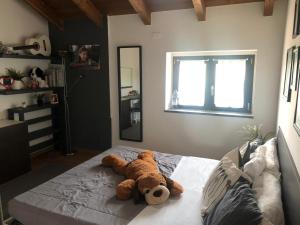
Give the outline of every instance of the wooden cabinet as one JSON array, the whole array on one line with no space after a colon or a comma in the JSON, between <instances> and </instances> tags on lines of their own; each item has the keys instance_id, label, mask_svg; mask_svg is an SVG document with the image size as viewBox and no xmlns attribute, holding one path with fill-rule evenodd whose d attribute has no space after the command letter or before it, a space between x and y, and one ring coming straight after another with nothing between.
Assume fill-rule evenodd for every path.
<instances>
[{"instance_id":1,"label":"wooden cabinet","mask_svg":"<svg viewBox=\"0 0 300 225\"><path fill-rule=\"evenodd\" d=\"M19 122L7 120L0 120L0 184L12 179L25 173L31 170L31 164L30 159L28 137L27 124L23 122Z\"/></svg>"},{"instance_id":2,"label":"wooden cabinet","mask_svg":"<svg viewBox=\"0 0 300 225\"><path fill-rule=\"evenodd\" d=\"M29 143L29 150L32 156L46 150L52 150L55 142L54 139L55 132L58 132L58 130L54 129L53 122L54 124L53 117L53 109L57 105L46 104L42 106L34 105L27 106L26 108L20 107L8 109L9 119L17 121L24 121L28 124L29 128L35 125L37 125L43 122L47 122L49 123L47 127L44 127L31 131L28 128L28 137L29 141L33 141L38 139L43 138L43 141L38 143L33 144ZM45 114L40 115L38 114L28 119L26 115L29 113L35 113L40 112L43 110L47 110Z\"/></svg>"}]
</instances>

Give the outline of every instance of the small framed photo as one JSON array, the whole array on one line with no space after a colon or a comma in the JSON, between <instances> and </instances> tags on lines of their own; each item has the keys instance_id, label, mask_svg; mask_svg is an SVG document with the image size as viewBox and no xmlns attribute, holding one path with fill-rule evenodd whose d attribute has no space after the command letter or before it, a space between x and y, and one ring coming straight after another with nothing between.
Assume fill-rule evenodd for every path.
<instances>
[{"instance_id":1,"label":"small framed photo","mask_svg":"<svg viewBox=\"0 0 300 225\"><path fill-rule=\"evenodd\" d=\"M77 68L89 70L100 70L100 45L72 45L69 47L72 55L71 60L70 67L73 68Z\"/></svg>"},{"instance_id":2,"label":"small framed photo","mask_svg":"<svg viewBox=\"0 0 300 225\"><path fill-rule=\"evenodd\" d=\"M300 0L296 0L295 2L294 17L293 35L294 38L298 36L300 33L300 14L299 16L300 10Z\"/></svg>"},{"instance_id":3,"label":"small framed photo","mask_svg":"<svg viewBox=\"0 0 300 225\"><path fill-rule=\"evenodd\" d=\"M57 94L51 94L50 96L50 100L51 104L58 104L59 103L59 99Z\"/></svg>"},{"instance_id":4,"label":"small framed photo","mask_svg":"<svg viewBox=\"0 0 300 225\"><path fill-rule=\"evenodd\" d=\"M291 79L290 84L290 88L293 90L297 90L297 85L299 77L298 75L299 73L299 59L300 59L299 55L300 51L299 52L299 47L297 47L293 49L293 55L292 59L293 58Z\"/></svg>"},{"instance_id":5,"label":"small framed photo","mask_svg":"<svg viewBox=\"0 0 300 225\"><path fill-rule=\"evenodd\" d=\"M291 78L293 71L293 53L294 47L290 47L292 48L288 49L287 54L286 64L285 77L284 85L283 94L287 99L287 102L290 102L291 100L291 95L292 91L290 86L291 82Z\"/></svg>"}]
</instances>

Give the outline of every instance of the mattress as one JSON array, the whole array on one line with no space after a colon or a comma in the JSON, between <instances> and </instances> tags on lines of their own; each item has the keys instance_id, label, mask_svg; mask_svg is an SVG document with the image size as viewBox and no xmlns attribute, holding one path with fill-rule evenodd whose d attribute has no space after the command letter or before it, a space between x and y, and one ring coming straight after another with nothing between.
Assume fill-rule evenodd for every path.
<instances>
[{"instance_id":1,"label":"mattress","mask_svg":"<svg viewBox=\"0 0 300 225\"><path fill-rule=\"evenodd\" d=\"M106 151L95 157L51 180L35 188L16 197L9 202L9 214L25 225L51 225L55 224L64 225L126 225L137 220L150 207L143 204L134 204L132 200L124 201L117 200L115 196L115 189L118 183L125 179L121 176L117 175L109 168L102 167L100 164L102 158L109 154L116 154L120 155L129 161L136 158L141 149L120 146ZM161 171L167 176L175 176L174 170L179 172L175 178L182 183L185 188L189 186L188 190L194 191L201 193L202 188L208 176L217 164L215 160L204 159L167 154L157 152L155 156ZM187 201L187 197L191 197L189 191L180 199ZM176 206L176 201L170 199L169 203L173 202ZM191 173L191 169L196 172Z\"/></svg>"}]
</instances>

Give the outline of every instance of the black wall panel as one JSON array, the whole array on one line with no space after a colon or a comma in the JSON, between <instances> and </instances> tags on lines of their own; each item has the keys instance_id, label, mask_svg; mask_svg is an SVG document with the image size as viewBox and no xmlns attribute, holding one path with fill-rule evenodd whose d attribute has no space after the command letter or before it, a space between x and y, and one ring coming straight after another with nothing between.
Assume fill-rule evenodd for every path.
<instances>
[{"instance_id":1,"label":"black wall panel","mask_svg":"<svg viewBox=\"0 0 300 225\"><path fill-rule=\"evenodd\" d=\"M103 150L107 149L111 147L111 130L110 107L109 84L108 44L107 18L104 16L102 25L98 27L89 20L84 18L68 20L65 21L65 27L63 32L59 30L54 26L49 23L50 31L50 38L52 46L53 55L57 55L59 50L68 50L70 45L75 44L101 44L101 70L90 70L67 68L67 75L69 87L78 79L79 75L83 75L85 76L71 91L69 103L71 128L72 144L74 148L83 148Z\"/></svg>"}]
</instances>

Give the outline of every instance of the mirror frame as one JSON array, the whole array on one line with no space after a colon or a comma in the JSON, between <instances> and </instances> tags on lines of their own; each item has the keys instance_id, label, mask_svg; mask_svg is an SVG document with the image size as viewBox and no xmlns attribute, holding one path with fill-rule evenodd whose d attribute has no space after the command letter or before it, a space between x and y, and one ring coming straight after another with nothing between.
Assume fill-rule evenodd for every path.
<instances>
[{"instance_id":1,"label":"mirror frame","mask_svg":"<svg viewBox=\"0 0 300 225\"><path fill-rule=\"evenodd\" d=\"M143 142L143 97L142 78L142 46L138 45L133 45L131 46L121 46L117 47L117 56L118 76L118 93L119 113L119 139L122 140L137 142ZM121 122L121 67L120 50L123 48L138 48L139 50L139 58L140 76L139 74L140 80L140 111L140 121L141 119L140 128L140 140L129 139L127 138L122 138Z\"/></svg>"}]
</instances>

